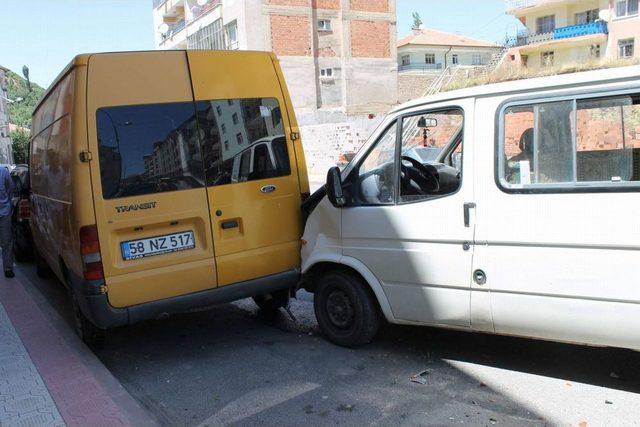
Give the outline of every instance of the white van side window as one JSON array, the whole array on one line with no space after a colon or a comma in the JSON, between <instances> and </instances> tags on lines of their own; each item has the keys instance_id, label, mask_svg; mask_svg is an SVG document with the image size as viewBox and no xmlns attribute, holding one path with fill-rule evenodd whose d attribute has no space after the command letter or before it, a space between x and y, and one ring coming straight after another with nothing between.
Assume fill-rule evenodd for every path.
<instances>
[{"instance_id":1,"label":"white van side window","mask_svg":"<svg viewBox=\"0 0 640 427\"><path fill-rule=\"evenodd\" d=\"M500 176L501 185L507 189L548 188L583 188L640 186L640 95L623 95L609 97L585 99L574 99L508 107L503 110L503 132L500 146L502 158Z\"/></svg>"}]
</instances>

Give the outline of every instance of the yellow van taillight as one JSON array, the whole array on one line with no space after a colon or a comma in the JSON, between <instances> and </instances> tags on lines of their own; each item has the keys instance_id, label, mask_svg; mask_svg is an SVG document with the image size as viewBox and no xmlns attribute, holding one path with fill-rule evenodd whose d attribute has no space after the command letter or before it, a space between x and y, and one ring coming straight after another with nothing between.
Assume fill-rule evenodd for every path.
<instances>
[{"instance_id":1,"label":"yellow van taillight","mask_svg":"<svg viewBox=\"0 0 640 427\"><path fill-rule=\"evenodd\" d=\"M31 207L30 200L28 199L20 199L19 203L18 204L18 221L20 221L29 220L31 216Z\"/></svg>"},{"instance_id":2,"label":"yellow van taillight","mask_svg":"<svg viewBox=\"0 0 640 427\"><path fill-rule=\"evenodd\" d=\"M84 278L91 281L104 279L104 275L100 251L97 227L96 225L92 225L88 226L80 227L80 240L81 252L84 268Z\"/></svg>"}]
</instances>

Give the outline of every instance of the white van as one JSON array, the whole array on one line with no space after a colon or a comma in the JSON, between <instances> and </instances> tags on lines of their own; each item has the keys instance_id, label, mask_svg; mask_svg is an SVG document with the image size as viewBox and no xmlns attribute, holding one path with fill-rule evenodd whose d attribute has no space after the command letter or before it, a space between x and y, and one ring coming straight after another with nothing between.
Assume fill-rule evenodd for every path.
<instances>
[{"instance_id":1,"label":"white van","mask_svg":"<svg viewBox=\"0 0 640 427\"><path fill-rule=\"evenodd\" d=\"M434 326L640 350L640 66L620 68L502 83L446 93L408 103L394 109L345 170L331 169L325 189L309 198L304 207L307 217L302 251L304 287L315 293L315 310L322 332L335 343L348 346L365 344L374 337L382 315L391 323Z\"/></svg>"}]
</instances>

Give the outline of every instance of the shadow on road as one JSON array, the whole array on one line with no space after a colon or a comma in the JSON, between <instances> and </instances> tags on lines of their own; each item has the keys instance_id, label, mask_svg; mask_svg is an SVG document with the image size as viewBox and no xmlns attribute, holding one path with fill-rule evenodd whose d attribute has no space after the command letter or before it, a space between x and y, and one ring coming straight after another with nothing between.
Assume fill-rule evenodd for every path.
<instances>
[{"instance_id":1,"label":"shadow on road","mask_svg":"<svg viewBox=\"0 0 640 427\"><path fill-rule=\"evenodd\" d=\"M110 331L107 344L95 353L136 399L167 424L196 424L213 418L232 423L283 423L288 426L316 416L314 423L390 423L413 424L424 422L450 424L460 421L485 424L500 422L523 424L544 424L544 416L516 402L451 366L447 361L460 361L638 393L640 389L640 353L617 349L595 348L531 340L416 327L385 325L373 344L357 350L345 349L332 345L319 336L310 295L303 292L292 305L295 322L284 313L272 321L263 318L250 300L173 316L166 320L149 321ZM71 326L70 312L63 287L53 279L40 280L31 266L23 266L20 270L29 277L35 288ZM409 383L409 376L421 370L429 370L428 382L425 386ZM237 408L258 405L242 412ZM289 393L286 400L277 397Z\"/></svg>"}]
</instances>

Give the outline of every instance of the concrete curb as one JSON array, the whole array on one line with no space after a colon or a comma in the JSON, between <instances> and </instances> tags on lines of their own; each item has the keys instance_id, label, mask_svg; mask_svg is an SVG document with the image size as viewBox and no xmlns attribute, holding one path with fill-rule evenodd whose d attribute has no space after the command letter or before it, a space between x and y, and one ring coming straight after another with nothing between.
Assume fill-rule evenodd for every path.
<instances>
[{"instance_id":1,"label":"concrete curb","mask_svg":"<svg viewBox=\"0 0 640 427\"><path fill-rule=\"evenodd\" d=\"M32 284L19 270L16 278L11 280L0 278L0 299L12 323L67 426L154 426L158 424L119 383L88 348L78 339L66 323L54 313L45 313L25 288Z\"/></svg>"}]
</instances>

